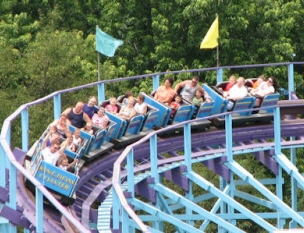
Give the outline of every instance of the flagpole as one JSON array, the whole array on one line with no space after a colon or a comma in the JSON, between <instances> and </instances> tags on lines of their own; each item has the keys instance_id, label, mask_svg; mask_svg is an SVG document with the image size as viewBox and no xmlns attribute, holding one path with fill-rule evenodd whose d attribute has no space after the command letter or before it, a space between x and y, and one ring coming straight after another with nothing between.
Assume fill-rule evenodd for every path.
<instances>
[{"instance_id":1,"label":"flagpole","mask_svg":"<svg viewBox=\"0 0 304 233\"><path fill-rule=\"evenodd\" d=\"M97 53L98 67L98 81L100 81L100 75L101 77L100 72L100 54L98 51Z\"/></svg>"},{"instance_id":2,"label":"flagpole","mask_svg":"<svg viewBox=\"0 0 304 233\"><path fill-rule=\"evenodd\" d=\"M217 67L219 67L219 45L218 43L217 50Z\"/></svg>"},{"instance_id":3,"label":"flagpole","mask_svg":"<svg viewBox=\"0 0 304 233\"><path fill-rule=\"evenodd\" d=\"M97 51L97 55L98 69L98 81L100 81L100 55L99 51ZM98 24L97 26L96 24L96 28L99 28Z\"/></svg>"},{"instance_id":4,"label":"flagpole","mask_svg":"<svg viewBox=\"0 0 304 233\"><path fill-rule=\"evenodd\" d=\"M217 67L219 67L219 36L217 39ZM218 13L216 13L216 18L218 18Z\"/></svg>"}]
</instances>

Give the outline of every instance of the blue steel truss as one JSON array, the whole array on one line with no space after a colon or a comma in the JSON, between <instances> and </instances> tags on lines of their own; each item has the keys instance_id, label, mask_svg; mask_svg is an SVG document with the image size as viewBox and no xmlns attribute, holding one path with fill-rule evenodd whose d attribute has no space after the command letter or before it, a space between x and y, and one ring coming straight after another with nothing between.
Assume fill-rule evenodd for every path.
<instances>
[{"instance_id":1,"label":"blue steel truss","mask_svg":"<svg viewBox=\"0 0 304 233\"><path fill-rule=\"evenodd\" d=\"M286 220L290 221L289 228L304 228L303 212L299 211L297 205L297 188L304 188L304 180L295 165L296 148L303 147L304 140L292 140L281 143L280 107L274 107L274 137L272 142L259 145L251 144L243 147L233 144L232 119L230 114L225 114L226 141L223 149L216 150L200 155L192 151L191 130L191 122L184 122L174 127L184 127L184 150L183 159L168 163L163 163L158 158L158 133L163 133L165 129L153 132L127 148L117 160L114 165L112 181L112 186L105 201L101 204L100 211L106 210L101 205L106 204L109 212L104 217L109 219L105 227L99 232L133 232L137 229L143 232L163 232L165 221L174 226L176 232L205 232L210 222L215 223L218 227L218 232L246 232L238 227L237 222L241 219L249 219L268 232L275 232L280 229L286 228ZM0 200L0 210L9 209L14 214L18 208L17 172L20 173L35 185L36 197L36 210L32 219L27 219L31 223L23 232L29 232L34 228L36 232L42 232L46 230L47 225L43 217L43 199L47 198L70 223L81 232L91 232L80 219L74 217L36 180L28 173L14 156L11 146L11 124L17 117L21 115L22 137L22 151L27 152L29 145L29 108L46 101L53 100L54 104L54 119L58 118L61 112L61 96L65 93L91 87L97 86L99 102L105 99L105 85L114 81L121 81L121 79L115 79L110 81L106 80L54 93L39 100L22 105L10 116L4 121L0 137L0 191L1 197L9 196ZM274 151L272 158L279 164L277 173L274 179L257 180L244 168L234 160L235 156L248 153L262 152L270 150ZM194 172L192 168L195 163L211 160L216 158L223 158L221 164L229 170L230 176L229 183L221 178L219 188ZM266 64L243 66L210 68L182 71L174 71L169 73L196 72L212 71L216 72L218 82L223 80L223 70L233 68L249 68L273 66L288 66L288 88L289 100L294 89L293 70L295 64L304 65L302 62L289 63ZM181 174L187 181L188 189L183 195L170 189L163 184L161 174L176 168L180 168ZM134 163L134 147L148 140L150 144L150 169L142 173L136 173ZM134 189L135 185L144 180L148 180L148 188L156 194L156 199L155 203L138 199ZM291 205L284 202L282 169L292 178ZM17 225L22 223L3 215L0 219L0 232L17 232ZM236 201L235 196L271 209L269 212L255 213ZM259 191L264 197L256 197L238 190L237 186L246 184L250 185ZM164 73L125 78L124 80L139 78L152 78L154 90L158 87L160 76L165 75ZM214 197L218 198L211 210L207 210L198 203ZM194 182L208 193L196 197L191 189ZM291 160L281 153L282 148L290 148ZM128 172L126 177L122 176L124 160L128 161L126 167ZM274 194L266 187L270 184L277 188ZM177 209L183 209L185 214L176 214ZM267 219L274 219L277 224L271 224ZM202 221L200 225L194 224L198 220ZM10 183L6 182L9 176ZM113 222L109 223L112 216ZM100 222L106 220L101 218ZM235 179L236 175L240 179Z\"/></svg>"}]
</instances>

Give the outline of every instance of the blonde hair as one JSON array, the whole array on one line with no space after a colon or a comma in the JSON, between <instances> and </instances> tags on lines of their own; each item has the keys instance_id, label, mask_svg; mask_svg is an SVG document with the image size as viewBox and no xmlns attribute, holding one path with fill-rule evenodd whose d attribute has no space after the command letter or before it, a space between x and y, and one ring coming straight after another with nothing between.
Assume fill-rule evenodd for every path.
<instances>
[{"instance_id":1,"label":"blonde hair","mask_svg":"<svg viewBox=\"0 0 304 233\"><path fill-rule=\"evenodd\" d=\"M61 154L58 159L57 162L57 166L61 165L63 161L68 160L68 158L66 154Z\"/></svg>"}]
</instances>

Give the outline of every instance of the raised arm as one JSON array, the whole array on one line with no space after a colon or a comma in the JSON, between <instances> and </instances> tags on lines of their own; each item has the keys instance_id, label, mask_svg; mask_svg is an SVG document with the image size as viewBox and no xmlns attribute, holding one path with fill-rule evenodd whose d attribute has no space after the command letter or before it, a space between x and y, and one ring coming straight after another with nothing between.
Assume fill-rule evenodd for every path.
<instances>
[{"instance_id":1,"label":"raised arm","mask_svg":"<svg viewBox=\"0 0 304 233\"><path fill-rule=\"evenodd\" d=\"M177 93L180 88L182 88L187 84L188 80L184 80L186 81L183 81L177 84L174 89L176 93Z\"/></svg>"}]
</instances>

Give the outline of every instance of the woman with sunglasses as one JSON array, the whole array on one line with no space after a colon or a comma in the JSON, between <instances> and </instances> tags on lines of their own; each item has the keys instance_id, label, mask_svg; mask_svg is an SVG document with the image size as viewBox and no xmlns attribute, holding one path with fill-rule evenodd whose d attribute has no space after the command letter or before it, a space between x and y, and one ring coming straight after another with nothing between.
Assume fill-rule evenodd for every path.
<instances>
[{"instance_id":1,"label":"woman with sunglasses","mask_svg":"<svg viewBox=\"0 0 304 233\"><path fill-rule=\"evenodd\" d=\"M276 92L277 92L279 86L277 80L272 76L270 76L267 80L267 81L262 82L254 92L251 94L257 98L255 105L256 106L260 106L261 102L261 101L266 95L275 93Z\"/></svg>"},{"instance_id":2,"label":"woman with sunglasses","mask_svg":"<svg viewBox=\"0 0 304 233\"><path fill-rule=\"evenodd\" d=\"M252 92L252 94L259 97L263 97L269 94L272 94L276 92L278 88L278 84L276 79L272 76L270 76L267 80L267 81L262 82L254 92Z\"/></svg>"}]
</instances>

